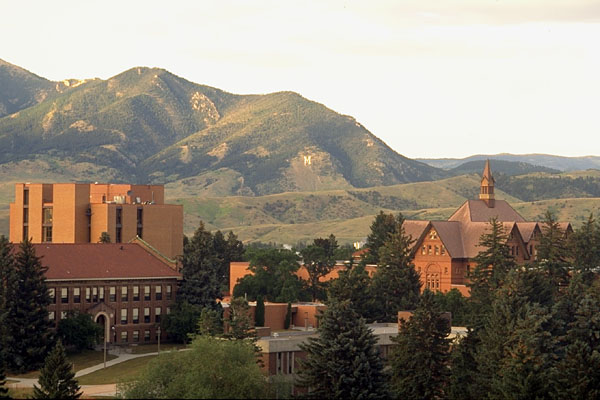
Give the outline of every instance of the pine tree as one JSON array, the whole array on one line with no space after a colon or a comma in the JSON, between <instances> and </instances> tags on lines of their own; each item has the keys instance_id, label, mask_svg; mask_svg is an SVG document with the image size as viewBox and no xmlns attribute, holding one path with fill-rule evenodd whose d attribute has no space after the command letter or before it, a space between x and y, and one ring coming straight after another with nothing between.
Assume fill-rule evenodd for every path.
<instances>
[{"instance_id":1,"label":"pine tree","mask_svg":"<svg viewBox=\"0 0 600 400\"><path fill-rule=\"evenodd\" d=\"M182 259L182 269L183 281L178 293L177 299L178 303L185 302L202 308L207 307L218 309L216 299L222 299L221 286L219 274L221 261L213 251L213 239L211 233L204 229L204 224L200 223L192 238L188 240L184 248L184 253Z\"/></svg>"},{"instance_id":2,"label":"pine tree","mask_svg":"<svg viewBox=\"0 0 600 400\"><path fill-rule=\"evenodd\" d=\"M569 261L569 254L567 242L564 231L560 227L553 214L548 210L544 216L544 220L542 224L542 233L538 247L537 260L537 265L547 273L556 287L564 286L568 284L569 278L569 271L571 268Z\"/></svg>"},{"instance_id":3,"label":"pine tree","mask_svg":"<svg viewBox=\"0 0 600 400\"><path fill-rule=\"evenodd\" d=\"M40 387L34 385L33 399L76 399L80 397L81 393L71 364L67 361L65 350L62 344L59 340L53 350L50 352L45 361L38 380Z\"/></svg>"},{"instance_id":4,"label":"pine tree","mask_svg":"<svg viewBox=\"0 0 600 400\"><path fill-rule=\"evenodd\" d=\"M367 398L388 398L386 377L383 371L383 364L377 349L377 340L365 323L353 310L348 300L342 302L330 302L327 309L321 314L318 332L320 336L309 338L307 342L300 345L301 349L307 353L306 359L300 362L300 369L297 382L298 386L308 389L307 397L314 398L348 399Z\"/></svg>"},{"instance_id":5,"label":"pine tree","mask_svg":"<svg viewBox=\"0 0 600 400\"><path fill-rule=\"evenodd\" d=\"M593 276L592 271L596 268L600 266L600 228L591 213L587 221L569 237L568 242L569 253L573 261L573 268L585 274L586 278L592 280Z\"/></svg>"},{"instance_id":6,"label":"pine tree","mask_svg":"<svg viewBox=\"0 0 600 400\"><path fill-rule=\"evenodd\" d=\"M404 219L400 213L395 220L397 224L394 233L390 234L387 240L380 249L378 268L372 279L372 283L370 287L371 295L375 302L372 317L379 321L394 322L397 318L398 311L415 309L419 301L421 284L420 277L412 263L412 258L410 253L413 240L406 235L403 225Z\"/></svg>"},{"instance_id":7,"label":"pine tree","mask_svg":"<svg viewBox=\"0 0 600 400\"><path fill-rule=\"evenodd\" d=\"M508 236L505 231L502 223L495 218L489 220L489 231L483 234L479 240L479 247L483 248L474 259L476 265L472 272L469 274L470 302L471 315L469 317L476 332L480 328L486 315L491 311L491 304L495 291L504 283L507 273L516 268L516 263L507 244Z\"/></svg>"},{"instance_id":8,"label":"pine tree","mask_svg":"<svg viewBox=\"0 0 600 400\"><path fill-rule=\"evenodd\" d=\"M436 399L444 397L450 373L449 364L450 355L449 351L450 341L447 337L450 332L450 322L436 306L433 293L425 289L418 306L409 320L402 323L398 336L392 339L396 344L391 355L392 379L392 390L396 397L410 399Z\"/></svg>"},{"instance_id":9,"label":"pine tree","mask_svg":"<svg viewBox=\"0 0 600 400\"><path fill-rule=\"evenodd\" d=\"M263 297L264 296L260 295L258 297L257 295L255 314L255 326L259 327L257 326L263 327L265 322L265 306L264 302Z\"/></svg>"},{"instance_id":10,"label":"pine tree","mask_svg":"<svg viewBox=\"0 0 600 400\"><path fill-rule=\"evenodd\" d=\"M9 398L8 393L8 389L6 386L6 378L4 368L4 364L1 353L0 355L0 399L2 399Z\"/></svg>"},{"instance_id":11,"label":"pine tree","mask_svg":"<svg viewBox=\"0 0 600 400\"><path fill-rule=\"evenodd\" d=\"M7 311L6 304L6 292L10 274L14 274L14 260L12 254L12 246L4 235L0 235L0 360L4 359L7 346L7 343L3 342L7 339L9 332L5 324L5 319Z\"/></svg>"},{"instance_id":12,"label":"pine tree","mask_svg":"<svg viewBox=\"0 0 600 400\"><path fill-rule=\"evenodd\" d=\"M50 300L45 275L46 268L42 266L40 259L35 254L35 249L31 243L27 240L20 244L19 251L15 257L14 271L9 274L7 282L5 307L6 311L4 324L6 335L6 362L9 370L16 372L23 372L39 368L43 363L45 357L53 344L53 336L47 310Z\"/></svg>"},{"instance_id":13,"label":"pine tree","mask_svg":"<svg viewBox=\"0 0 600 400\"><path fill-rule=\"evenodd\" d=\"M208 308L204 308L201 312L197 325L197 332L199 335L214 336L219 336L224 334L222 314L216 310Z\"/></svg>"},{"instance_id":14,"label":"pine tree","mask_svg":"<svg viewBox=\"0 0 600 400\"><path fill-rule=\"evenodd\" d=\"M98 242L101 243L111 243L111 238L108 232L102 232L99 238Z\"/></svg>"},{"instance_id":15,"label":"pine tree","mask_svg":"<svg viewBox=\"0 0 600 400\"><path fill-rule=\"evenodd\" d=\"M379 264L379 250L389 238L390 235L396 233L398 222L393 214L386 214L382 211L375 217L375 218L370 227L371 231L367 238L365 246L368 251L364 257L365 262L372 264Z\"/></svg>"},{"instance_id":16,"label":"pine tree","mask_svg":"<svg viewBox=\"0 0 600 400\"><path fill-rule=\"evenodd\" d=\"M340 271L338 278L331 281L328 291L328 295L329 301L336 301L340 302L345 300L349 300L352 307L358 314L368 322L373 320L376 316L373 310L374 306L370 288L372 282L367 271L366 272L364 261L356 265L350 265L346 270Z\"/></svg>"}]
</instances>

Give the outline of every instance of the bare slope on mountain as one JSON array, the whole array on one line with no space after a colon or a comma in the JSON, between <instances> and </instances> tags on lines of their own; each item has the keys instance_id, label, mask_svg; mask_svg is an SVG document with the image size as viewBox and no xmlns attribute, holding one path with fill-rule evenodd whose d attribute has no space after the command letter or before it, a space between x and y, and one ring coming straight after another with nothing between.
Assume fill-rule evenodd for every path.
<instances>
[{"instance_id":1,"label":"bare slope on mountain","mask_svg":"<svg viewBox=\"0 0 600 400\"><path fill-rule=\"evenodd\" d=\"M222 194L258 195L289 191L376 186L435 179L444 175L441 171L399 155L352 118L338 114L295 93L283 92L266 95L233 95L211 87L195 84L161 69L134 68L105 81L99 79L71 85L69 89L9 116L0 119L0 164L17 166L20 162L37 160L43 163L92 164L98 172L104 168L118 171L117 181L166 183L179 181L181 185L198 185L217 190ZM40 179L48 172L41 169ZM95 180L107 179L101 175Z\"/></svg>"}]
</instances>

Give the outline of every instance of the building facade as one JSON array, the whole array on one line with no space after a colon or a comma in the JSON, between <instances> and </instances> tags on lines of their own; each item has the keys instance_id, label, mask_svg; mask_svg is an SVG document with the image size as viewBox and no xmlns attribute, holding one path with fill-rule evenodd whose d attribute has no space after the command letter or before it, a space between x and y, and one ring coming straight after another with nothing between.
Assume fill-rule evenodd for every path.
<instances>
[{"instance_id":1,"label":"building facade","mask_svg":"<svg viewBox=\"0 0 600 400\"><path fill-rule=\"evenodd\" d=\"M169 258L174 259L183 253L183 206L164 204L164 189L163 185L89 184L65 183L45 184L17 183L15 187L15 201L10 204L10 242L17 243L28 237L33 243L98 243L103 232L107 232L112 243L126 243L137 237L141 238L147 243Z\"/></svg>"},{"instance_id":2,"label":"building facade","mask_svg":"<svg viewBox=\"0 0 600 400\"><path fill-rule=\"evenodd\" d=\"M94 321L105 327L104 336L108 342L118 344L153 343L158 340L159 326L162 318L169 313L177 294L178 283L181 279L181 275L162 259L138 244L56 244L44 243L35 245L36 255L42 258L42 264L48 268L45 274L50 294L49 318L57 326L60 319L64 319L69 311L76 311L91 314ZM165 333L161 331L161 340L167 339Z\"/></svg>"}]
</instances>

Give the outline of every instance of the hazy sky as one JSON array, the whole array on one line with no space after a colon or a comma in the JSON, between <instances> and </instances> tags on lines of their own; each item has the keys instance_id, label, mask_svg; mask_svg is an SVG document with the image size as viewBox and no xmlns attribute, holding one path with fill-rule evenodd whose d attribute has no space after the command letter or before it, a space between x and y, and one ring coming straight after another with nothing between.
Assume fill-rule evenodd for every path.
<instances>
[{"instance_id":1,"label":"hazy sky","mask_svg":"<svg viewBox=\"0 0 600 400\"><path fill-rule=\"evenodd\" d=\"M342 114L351 115L395 150L409 157L461 157L478 153L548 153L564 155L600 155L600 1L562 0L490 0L292 1L283 0L203 1L106 1L22 1L0 0L0 58L50 79L110 77L134 66L161 67L192 81L239 94L293 90Z\"/></svg>"}]
</instances>

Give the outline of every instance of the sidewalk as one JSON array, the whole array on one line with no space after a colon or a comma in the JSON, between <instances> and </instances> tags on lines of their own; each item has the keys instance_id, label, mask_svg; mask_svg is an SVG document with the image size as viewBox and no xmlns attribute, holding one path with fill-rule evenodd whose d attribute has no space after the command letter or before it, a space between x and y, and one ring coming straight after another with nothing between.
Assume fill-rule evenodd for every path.
<instances>
[{"instance_id":1,"label":"sidewalk","mask_svg":"<svg viewBox=\"0 0 600 400\"><path fill-rule=\"evenodd\" d=\"M116 396L116 384L105 384L101 385L82 385L81 388L84 396ZM132 359L154 355L158 355L158 352L145 353L141 354L117 353L111 351L110 354L117 355L117 358L106 362L106 368ZM30 388L38 384L38 378L26 378L8 377L7 375L6 380L17 381L9 383L6 386L10 388ZM94 372L104 368L104 363L99 364L76 372L75 377L80 377Z\"/></svg>"}]
</instances>

